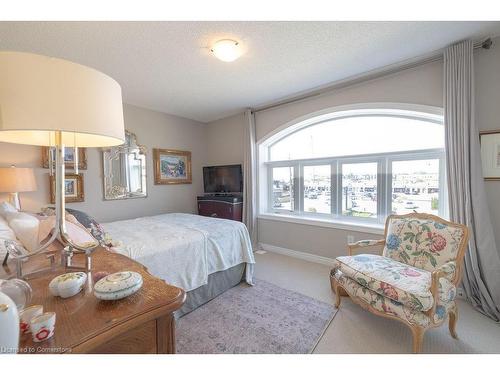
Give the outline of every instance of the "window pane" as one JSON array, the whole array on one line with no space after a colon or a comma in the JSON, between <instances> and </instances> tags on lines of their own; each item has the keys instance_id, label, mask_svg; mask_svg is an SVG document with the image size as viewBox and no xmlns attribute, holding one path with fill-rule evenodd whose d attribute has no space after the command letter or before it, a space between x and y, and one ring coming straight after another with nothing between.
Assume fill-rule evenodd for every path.
<instances>
[{"instance_id":1,"label":"window pane","mask_svg":"<svg viewBox=\"0 0 500 375\"><path fill-rule=\"evenodd\" d=\"M399 161L392 162L392 213L399 214L403 214L410 213L414 211L438 215L440 202L439 201L439 159L433 159L431 160L421 160Z\"/></svg>"},{"instance_id":2,"label":"window pane","mask_svg":"<svg viewBox=\"0 0 500 375\"><path fill-rule=\"evenodd\" d=\"M304 211L314 213L331 213L331 165L322 165L320 166L304 166L303 170L304 172L304 189L303 193L304 205Z\"/></svg>"},{"instance_id":3,"label":"window pane","mask_svg":"<svg viewBox=\"0 0 500 375\"><path fill-rule=\"evenodd\" d=\"M277 168L273 168L273 191L272 202L273 208L294 211L294 167L279 167Z\"/></svg>"},{"instance_id":4,"label":"window pane","mask_svg":"<svg viewBox=\"0 0 500 375\"><path fill-rule=\"evenodd\" d=\"M270 161L356 155L361 154L384 153L402 151L444 148L444 125L425 120L413 119L403 117L385 116L357 116L353 117L336 119L316 124L298 131L287 136L270 146Z\"/></svg>"},{"instance_id":5,"label":"window pane","mask_svg":"<svg viewBox=\"0 0 500 375\"><path fill-rule=\"evenodd\" d=\"M349 216L372 218L376 218L377 214L377 163L358 163L354 164L342 164L342 215Z\"/></svg>"}]
</instances>

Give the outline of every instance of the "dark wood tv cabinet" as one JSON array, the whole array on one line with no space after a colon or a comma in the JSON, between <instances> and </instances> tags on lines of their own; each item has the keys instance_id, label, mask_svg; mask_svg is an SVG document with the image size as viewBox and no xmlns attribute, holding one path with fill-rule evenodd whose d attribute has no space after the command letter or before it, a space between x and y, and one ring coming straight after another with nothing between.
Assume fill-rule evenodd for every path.
<instances>
[{"instance_id":1,"label":"dark wood tv cabinet","mask_svg":"<svg viewBox=\"0 0 500 375\"><path fill-rule=\"evenodd\" d=\"M233 195L207 195L205 196L197 196L198 215L234 220L238 221L242 221L242 216L243 200L241 196Z\"/></svg>"}]
</instances>

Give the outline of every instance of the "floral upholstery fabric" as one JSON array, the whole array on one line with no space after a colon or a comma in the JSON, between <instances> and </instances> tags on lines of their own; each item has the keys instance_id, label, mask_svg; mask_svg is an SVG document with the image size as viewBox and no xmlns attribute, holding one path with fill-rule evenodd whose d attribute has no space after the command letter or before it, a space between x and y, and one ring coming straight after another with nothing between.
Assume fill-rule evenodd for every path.
<instances>
[{"instance_id":1,"label":"floral upholstery fabric","mask_svg":"<svg viewBox=\"0 0 500 375\"><path fill-rule=\"evenodd\" d=\"M340 270L334 268L331 272L331 277L334 277L337 281L351 296L356 297L382 313L403 319L414 325L417 325L425 328L433 323L430 318L424 312L416 310L399 302L395 301L375 292L343 274ZM434 316L434 323L439 324L447 317L449 311L455 308L455 301L439 302L436 308Z\"/></svg>"},{"instance_id":2,"label":"floral upholstery fabric","mask_svg":"<svg viewBox=\"0 0 500 375\"><path fill-rule=\"evenodd\" d=\"M349 245L351 246L366 247L371 246L378 245L380 240L361 240L354 243L350 243Z\"/></svg>"},{"instance_id":3,"label":"floral upholstery fabric","mask_svg":"<svg viewBox=\"0 0 500 375\"><path fill-rule=\"evenodd\" d=\"M417 311L426 311L432 308L434 302L433 297L430 291L431 281L431 273L425 270L416 268L383 256L368 254L360 254L362 255L336 257L336 269L340 270L343 274L356 282L360 285L391 300ZM456 295L456 286L446 278L440 278L439 284L439 302L446 303L454 300Z\"/></svg>"},{"instance_id":4,"label":"floral upholstery fabric","mask_svg":"<svg viewBox=\"0 0 500 375\"><path fill-rule=\"evenodd\" d=\"M388 224L387 230L386 243L383 252L384 256L415 267L429 271L433 271L448 262L456 260L460 246L460 242L464 236L464 232L462 228L454 226L443 224L430 219L406 218L391 218Z\"/></svg>"}]
</instances>

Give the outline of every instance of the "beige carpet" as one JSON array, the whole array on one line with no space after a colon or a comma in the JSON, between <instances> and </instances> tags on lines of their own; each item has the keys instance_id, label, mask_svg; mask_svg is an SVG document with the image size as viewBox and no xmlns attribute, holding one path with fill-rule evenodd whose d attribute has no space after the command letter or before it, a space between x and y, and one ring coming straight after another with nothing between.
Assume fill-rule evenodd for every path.
<instances>
[{"instance_id":1,"label":"beige carpet","mask_svg":"<svg viewBox=\"0 0 500 375\"><path fill-rule=\"evenodd\" d=\"M407 327L396 321L376 316L365 311L345 298L343 298L342 305L317 346L314 353L411 353L411 334ZM446 324L438 328L429 330L424 337L423 353L500 353L500 326L476 311L466 301L459 301L459 318L457 326L458 340L451 338ZM312 297L333 304L334 294L330 291L329 276L330 267L272 253L267 253L262 255L256 255L256 277L274 284Z\"/></svg>"}]
</instances>

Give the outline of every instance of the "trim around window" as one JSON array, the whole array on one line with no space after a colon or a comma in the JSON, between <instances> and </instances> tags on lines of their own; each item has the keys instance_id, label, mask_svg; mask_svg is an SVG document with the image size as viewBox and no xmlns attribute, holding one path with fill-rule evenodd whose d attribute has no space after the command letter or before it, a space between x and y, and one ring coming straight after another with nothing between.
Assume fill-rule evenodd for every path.
<instances>
[{"instance_id":1,"label":"trim around window","mask_svg":"<svg viewBox=\"0 0 500 375\"><path fill-rule=\"evenodd\" d=\"M367 233L377 235L384 235L384 225L380 224L369 224L354 222L341 221L332 219L328 219L315 216L299 215L290 215L278 213L267 213L258 215L258 219L292 223L306 225L314 226L337 229L353 232Z\"/></svg>"},{"instance_id":2,"label":"trim around window","mask_svg":"<svg viewBox=\"0 0 500 375\"><path fill-rule=\"evenodd\" d=\"M259 145L259 219L283 221L374 234L382 234L386 217L392 212L392 205L396 203L397 195L393 191L393 183L392 168L393 162L409 161L439 160L438 216L448 217L446 177L445 172L445 152L443 148L372 154L367 154L332 157L269 161L270 147L291 134L311 126L330 120L348 117L369 116L389 116L418 119L443 124L440 109L417 106L412 107L408 105L393 105L397 108L384 107L380 104L375 108L371 109L367 106L357 110L353 109L329 112L294 123L287 128L280 127L281 131L275 132ZM343 211L342 164L376 163L376 191L373 198L376 209L376 217L344 216ZM330 166L330 189L323 189L321 194L330 198L330 213L306 212L304 203L307 199L304 184L304 166ZM273 176L273 168L288 167L293 170L293 194L288 194L294 203L292 210L276 207L273 198L276 194ZM403 195L408 202L399 201L399 209L409 209L412 198L408 199L408 194L422 194L420 193L408 193L404 190ZM350 185L345 187L345 201L349 193L353 195ZM353 204L348 210L351 214L358 210ZM423 200L434 207L434 197L431 204L428 200ZM427 185L425 192L430 193L429 185ZM424 108L429 109L423 113ZM358 201L363 207L363 202Z\"/></svg>"}]
</instances>

